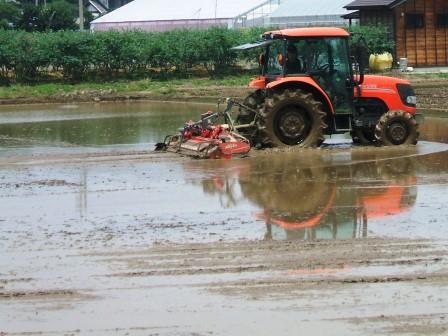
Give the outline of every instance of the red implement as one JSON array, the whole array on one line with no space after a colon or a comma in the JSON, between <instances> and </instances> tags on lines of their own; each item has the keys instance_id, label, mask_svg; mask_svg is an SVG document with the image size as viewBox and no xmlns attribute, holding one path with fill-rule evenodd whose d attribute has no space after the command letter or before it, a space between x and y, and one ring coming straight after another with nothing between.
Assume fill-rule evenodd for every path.
<instances>
[{"instance_id":1,"label":"red implement","mask_svg":"<svg viewBox=\"0 0 448 336\"><path fill-rule=\"evenodd\" d=\"M229 99L227 109L223 112L208 112L201 115L201 120L197 122L190 121L185 124L184 128L179 130L179 134L175 135L167 136L163 143L156 144L156 150L164 150L198 158L209 158L213 159L224 158L228 159L237 156L245 156L251 150L250 142L236 131L233 126L233 122L229 113L233 103ZM225 124L215 124L214 120L220 117L224 117Z\"/></svg>"}]
</instances>

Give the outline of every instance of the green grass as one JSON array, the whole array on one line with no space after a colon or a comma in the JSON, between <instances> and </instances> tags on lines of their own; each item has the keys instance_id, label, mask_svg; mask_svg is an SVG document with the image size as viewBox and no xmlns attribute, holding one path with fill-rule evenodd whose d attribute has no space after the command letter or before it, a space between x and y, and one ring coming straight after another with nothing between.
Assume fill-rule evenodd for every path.
<instances>
[{"instance_id":1,"label":"green grass","mask_svg":"<svg viewBox=\"0 0 448 336\"><path fill-rule=\"evenodd\" d=\"M220 78L198 77L194 77L186 79L175 79L161 80L151 79L129 80L120 80L105 82L84 82L75 84L57 83L45 83L32 85L20 84L14 84L9 87L0 87L0 99L20 99L24 98L37 99L44 99L63 94L82 94L82 91L98 91L105 90L124 95L128 93L143 92L149 93L155 96L168 97L176 98L176 95L182 96L182 91L198 96L202 94L211 96L216 95L220 88L228 88L243 87L247 86L251 79L257 76L247 74L235 76L227 76ZM423 74L410 73L386 73L383 75L398 76L413 81L418 82L436 80L443 81L448 79L448 73Z\"/></svg>"},{"instance_id":2,"label":"green grass","mask_svg":"<svg viewBox=\"0 0 448 336\"><path fill-rule=\"evenodd\" d=\"M59 83L27 85L25 84L14 84L9 87L0 87L0 99L37 98L43 98L61 94L78 93L84 90L111 90L114 92L122 94L136 92L150 92L154 94L167 95L175 95L177 89L188 88L208 88L213 86L222 87L227 87L246 86L253 76L249 75L242 75L240 76L228 76L220 79L202 78L182 79L160 80L145 79L141 80L120 80L100 83L96 82L86 82L75 84L67 84Z\"/></svg>"},{"instance_id":3,"label":"green grass","mask_svg":"<svg viewBox=\"0 0 448 336\"><path fill-rule=\"evenodd\" d=\"M448 77L448 73L439 73L435 75L437 76L436 77L444 79L447 79Z\"/></svg>"}]
</instances>

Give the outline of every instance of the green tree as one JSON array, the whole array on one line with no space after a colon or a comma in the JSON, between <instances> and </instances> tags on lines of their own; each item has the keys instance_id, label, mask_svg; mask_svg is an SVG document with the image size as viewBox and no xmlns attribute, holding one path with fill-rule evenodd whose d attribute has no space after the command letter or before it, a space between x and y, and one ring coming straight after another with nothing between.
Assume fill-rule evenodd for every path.
<instances>
[{"instance_id":1,"label":"green tree","mask_svg":"<svg viewBox=\"0 0 448 336\"><path fill-rule=\"evenodd\" d=\"M200 42L198 46L200 57L200 61L206 70L210 73L214 75L223 73L230 69L232 65L236 62L237 56L235 52L231 50L232 47L237 45L239 41L238 37L239 33L237 30L231 30L224 28L213 27L207 30L200 31L201 35Z\"/></svg>"},{"instance_id":2,"label":"green tree","mask_svg":"<svg viewBox=\"0 0 448 336\"><path fill-rule=\"evenodd\" d=\"M11 28L15 26L16 26L21 14L20 9L15 3L4 0L0 0L0 28L7 29Z\"/></svg>"},{"instance_id":3,"label":"green tree","mask_svg":"<svg viewBox=\"0 0 448 336\"><path fill-rule=\"evenodd\" d=\"M40 11L41 11L40 7L35 6L31 4L26 4L22 5L22 14L19 20L18 21L17 27L22 30L24 30L28 32L39 31L40 23Z\"/></svg>"},{"instance_id":4,"label":"green tree","mask_svg":"<svg viewBox=\"0 0 448 336\"><path fill-rule=\"evenodd\" d=\"M352 26L349 31L353 34L352 39L352 45L355 47L362 37L366 43L370 53L375 54L380 54L386 52L394 53L395 42L389 37L387 26Z\"/></svg>"},{"instance_id":5,"label":"green tree","mask_svg":"<svg viewBox=\"0 0 448 336\"><path fill-rule=\"evenodd\" d=\"M10 81L9 76L10 73L13 68L13 58L16 51L13 44L16 39L17 35L17 31L7 30L0 30L0 86L5 85L9 85Z\"/></svg>"},{"instance_id":6,"label":"green tree","mask_svg":"<svg viewBox=\"0 0 448 336\"><path fill-rule=\"evenodd\" d=\"M53 1L48 1L46 5L41 4L37 6L31 3L23 3L22 8L22 15L18 23L18 28L30 32L37 31L41 32L46 31L73 30L77 29L76 21L78 17L78 7L75 5L70 3L65 0L55 0ZM86 19L89 19L88 14Z\"/></svg>"},{"instance_id":7,"label":"green tree","mask_svg":"<svg viewBox=\"0 0 448 336\"><path fill-rule=\"evenodd\" d=\"M41 17L40 17L42 24L42 30L50 30L54 31L65 30L72 30L77 29L76 20L78 17L78 9L75 5L71 4L64 0L56 0L41 9Z\"/></svg>"}]
</instances>

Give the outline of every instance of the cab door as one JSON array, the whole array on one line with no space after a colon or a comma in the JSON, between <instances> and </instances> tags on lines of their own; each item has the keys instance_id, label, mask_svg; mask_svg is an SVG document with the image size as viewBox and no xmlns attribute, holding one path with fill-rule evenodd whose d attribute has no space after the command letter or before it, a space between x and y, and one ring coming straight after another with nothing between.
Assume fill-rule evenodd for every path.
<instances>
[{"instance_id":1,"label":"cab door","mask_svg":"<svg viewBox=\"0 0 448 336\"><path fill-rule=\"evenodd\" d=\"M315 38L306 40L306 63L308 74L314 78L329 96L333 104L336 114L340 114L342 118L338 118L342 123L335 128L349 128L351 125L342 125L350 122L348 115L352 114L353 104L353 94L352 73L350 68L348 42L347 38L334 37L336 38ZM347 118L343 118L342 115L347 115Z\"/></svg>"}]
</instances>

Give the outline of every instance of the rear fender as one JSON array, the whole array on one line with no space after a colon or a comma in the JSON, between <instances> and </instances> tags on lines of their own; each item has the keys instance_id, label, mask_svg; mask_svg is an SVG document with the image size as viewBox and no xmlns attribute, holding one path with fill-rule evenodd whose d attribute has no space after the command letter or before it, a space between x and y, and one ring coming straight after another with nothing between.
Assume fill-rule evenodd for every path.
<instances>
[{"instance_id":1,"label":"rear fender","mask_svg":"<svg viewBox=\"0 0 448 336\"><path fill-rule=\"evenodd\" d=\"M257 89L265 89L266 87L266 77L261 76L253 80L249 83L249 87Z\"/></svg>"},{"instance_id":2,"label":"rear fender","mask_svg":"<svg viewBox=\"0 0 448 336\"><path fill-rule=\"evenodd\" d=\"M283 78L273 81L266 85L266 89L277 90L283 90L288 88L299 89L303 90L303 91L312 93L315 98L321 102L323 106L323 110L331 114L335 113L333 105L329 97L323 89L318 85L316 81L309 77L289 77Z\"/></svg>"}]
</instances>

